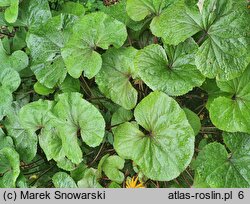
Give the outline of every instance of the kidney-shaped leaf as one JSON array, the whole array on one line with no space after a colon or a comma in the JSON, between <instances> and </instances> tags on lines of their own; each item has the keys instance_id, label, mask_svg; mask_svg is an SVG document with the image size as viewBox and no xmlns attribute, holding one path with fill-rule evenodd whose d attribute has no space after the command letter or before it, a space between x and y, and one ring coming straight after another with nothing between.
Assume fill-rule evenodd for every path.
<instances>
[{"instance_id":1,"label":"kidney-shaped leaf","mask_svg":"<svg viewBox=\"0 0 250 204\"><path fill-rule=\"evenodd\" d=\"M139 74L143 81L153 90L159 90L164 92L170 95L182 95L192 90L196 86L200 86L205 79L199 71L194 64L194 57L197 50L197 46L193 40L190 39L182 43L177 46L172 46L166 45L165 49L158 45L150 45L139 51L135 61L137 66L139 70Z\"/></svg>"},{"instance_id":2,"label":"kidney-shaped leaf","mask_svg":"<svg viewBox=\"0 0 250 204\"><path fill-rule=\"evenodd\" d=\"M209 109L210 117L214 125L220 129L229 132L245 132L250 133L250 128L249 124L250 118L250 108L249 110L250 104L250 65L246 71L242 75L242 76L232 80L225 82L217 81L217 84L221 91L221 94L216 96L216 97L210 104ZM213 98L213 95L209 96Z\"/></svg>"},{"instance_id":3,"label":"kidney-shaped leaf","mask_svg":"<svg viewBox=\"0 0 250 204\"><path fill-rule=\"evenodd\" d=\"M109 156L105 157L104 155L104 161L100 160L101 166L98 165L98 168L100 168L110 180L120 184L121 183L122 183L124 179L124 174L119 170L123 169L125 162L125 160L120 157L116 155L112 155L114 156Z\"/></svg>"},{"instance_id":4,"label":"kidney-shaped leaf","mask_svg":"<svg viewBox=\"0 0 250 204\"><path fill-rule=\"evenodd\" d=\"M126 122L119 126L115 129L114 146L120 156L125 159L131 159L139 166L141 171L149 178L161 181L166 181L174 179L187 167L191 160L194 150L194 133L185 115L185 113L172 98L161 92L153 92L141 101L135 109L135 118L138 123L145 131L143 133L135 124Z\"/></svg>"},{"instance_id":5,"label":"kidney-shaped leaf","mask_svg":"<svg viewBox=\"0 0 250 204\"><path fill-rule=\"evenodd\" d=\"M95 12L82 17L79 20L73 27L73 33L69 41L63 49L62 53L68 72L71 76L75 78L79 78L84 70L85 77L92 78L97 74L101 68L102 64L102 60L101 55L97 52L98 48L107 49L112 45L117 48L121 47L126 39L127 35L126 26L122 23L109 16L104 13L100 12Z\"/></svg>"},{"instance_id":6,"label":"kidney-shaped leaf","mask_svg":"<svg viewBox=\"0 0 250 204\"><path fill-rule=\"evenodd\" d=\"M250 159L250 135L242 133L223 133L224 142L230 150L229 154L226 149L222 144L215 142L207 145L199 154L196 161L194 166L196 170L196 174L212 188L250 188L250 165L249 167Z\"/></svg>"},{"instance_id":7,"label":"kidney-shaped leaf","mask_svg":"<svg viewBox=\"0 0 250 204\"><path fill-rule=\"evenodd\" d=\"M119 49L110 49L102 56L103 62L102 68L96 77L96 83L98 84L99 88L104 95L109 98L113 101L121 106L126 109L133 109L137 102L137 96L138 94L136 90L132 85L130 81L131 78L135 78L136 74L136 69L135 71L133 60L137 52L137 50L133 48L121 48Z\"/></svg>"},{"instance_id":8,"label":"kidney-shaped leaf","mask_svg":"<svg viewBox=\"0 0 250 204\"><path fill-rule=\"evenodd\" d=\"M203 75L209 78L213 78L216 77L221 80L230 80L242 74L249 62L249 27L246 22L249 22L249 14L244 1L224 0L205 0L203 7L199 10L197 4L186 4L187 1L181 0L172 5L164 11L164 13L157 18L155 20L154 26L151 25L151 29L154 34L159 37L163 37L166 43L172 44L176 45L197 33L201 32L200 38L196 41L200 46L197 54L196 55L196 65Z\"/></svg>"}]
</instances>

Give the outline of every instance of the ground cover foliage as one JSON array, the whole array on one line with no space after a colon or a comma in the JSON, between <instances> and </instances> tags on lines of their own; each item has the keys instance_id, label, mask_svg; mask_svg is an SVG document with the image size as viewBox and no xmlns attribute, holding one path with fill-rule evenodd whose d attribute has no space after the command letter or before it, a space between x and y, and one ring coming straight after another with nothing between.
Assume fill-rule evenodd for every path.
<instances>
[{"instance_id":1,"label":"ground cover foliage","mask_svg":"<svg viewBox=\"0 0 250 204\"><path fill-rule=\"evenodd\" d=\"M248 0L240 0L77 0L0 0L0 188L6 187L115 188L131 187L170 188L209 187L213 188L232 187L250 187L250 62L249 47L250 21Z\"/></svg>"}]
</instances>

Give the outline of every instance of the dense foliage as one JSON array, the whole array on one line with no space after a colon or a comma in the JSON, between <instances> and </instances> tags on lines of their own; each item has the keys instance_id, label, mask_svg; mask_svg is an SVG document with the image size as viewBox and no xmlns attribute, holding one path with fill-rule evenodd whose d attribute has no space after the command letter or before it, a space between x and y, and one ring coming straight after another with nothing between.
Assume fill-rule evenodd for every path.
<instances>
[{"instance_id":1,"label":"dense foliage","mask_svg":"<svg viewBox=\"0 0 250 204\"><path fill-rule=\"evenodd\" d=\"M250 81L249 6L247 0L77 0L0 0L0 187L107 187L114 188L131 187L250 187Z\"/></svg>"}]
</instances>

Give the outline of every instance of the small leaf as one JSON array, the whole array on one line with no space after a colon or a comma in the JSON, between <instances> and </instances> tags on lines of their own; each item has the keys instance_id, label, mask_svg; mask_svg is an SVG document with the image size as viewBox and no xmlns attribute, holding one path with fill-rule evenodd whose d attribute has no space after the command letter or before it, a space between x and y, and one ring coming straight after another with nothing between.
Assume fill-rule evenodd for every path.
<instances>
[{"instance_id":1,"label":"small leaf","mask_svg":"<svg viewBox=\"0 0 250 204\"><path fill-rule=\"evenodd\" d=\"M185 108L183 109L190 124L193 129L193 130L196 136L198 134L201 128L201 124L200 119L195 113L187 108Z\"/></svg>"},{"instance_id":2,"label":"small leaf","mask_svg":"<svg viewBox=\"0 0 250 204\"><path fill-rule=\"evenodd\" d=\"M4 69L4 70L0 72L0 88L3 87L1 88L7 89L11 92L12 92L16 91L19 86L20 86L21 82L20 76L19 76L18 72L14 71L16 70L10 69Z\"/></svg>"},{"instance_id":3,"label":"small leaf","mask_svg":"<svg viewBox=\"0 0 250 204\"><path fill-rule=\"evenodd\" d=\"M125 161L125 160L118 156L114 155L115 156L110 156L104 160L103 164L102 165L102 169L106 175L110 180L115 182L119 184L121 184L122 183L124 179L124 174L119 170L123 169Z\"/></svg>"},{"instance_id":4,"label":"small leaf","mask_svg":"<svg viewBox=\"0 0 250 204\"><path fill-rule=\"evenodd\" d=\"M85 170L83 176L81 180L77 182L78 187L81 188L102 188L102 186L98 183L96 175L96 170L92 168L88 168L86 169Z\"/></svg>"},{"instance_id":5,"label":"small leaf","mask_svg":"<svg viewBox=\"0 0 250 204\"><path fill-rule=\"evenodd\" d=\"M0 2L0 7L3 6L8 6L8 8L6 8L4 15L7 22L9 23L13 23L17 20L18 14L18 8L19 0L5 0L4 2Z\"/></svg>"},{"instance_id":6,"label":"small leaf","mask_svg":"<svg viewBox=\"0 0 250 204\"><path fill-rule=\"evenodd\" d=\"M54 92L56 90L48 88L40 83L38 82L37 81L34 85L34 88L35 92L41 95L45 95L45 96L50 94Z\"/></svg>"},{"instance_id":7,"label":"small leaf","mask_svg":"<svg viewBox=\"0 0 250 204\"><path fill-rule=\"evenodd\" d=\"M63 172L59 172L55 174L52 178L53 183L56 188L77 188L77 186L75 182L67 173Z\"/></svg>"},{"instance_id":8,"label":"small leaf","mask_svg":"<svg viewBox=\"0 0 250 204\"><path fill-rule=\"evenodd\" d=\"M29 59L26 53L20 50L14 52L10 55L8 54L4 48L1 39L0 41L0 72L4 70L5 69L13 69L19 72L28 66L29 62Z\"/></svg>"}]
</instances>

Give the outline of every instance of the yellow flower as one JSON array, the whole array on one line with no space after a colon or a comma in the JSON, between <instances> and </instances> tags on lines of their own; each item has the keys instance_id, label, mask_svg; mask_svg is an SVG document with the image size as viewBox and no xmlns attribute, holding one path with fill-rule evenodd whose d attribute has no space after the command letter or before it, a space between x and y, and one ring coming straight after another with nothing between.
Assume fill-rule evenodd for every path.
<instances>
[{"instance_id":1,"label":"yellow flower","mask_svg":"<svg viewBox=\"0 0 250 204\"><path fill-rule=\"evenodd\" d=\"M126 188L145 188L145 185L144 187L143 183L138 182L138 177L132 177L132 179L127 179L126 184Z\"/></svg>"}]
</instances>

